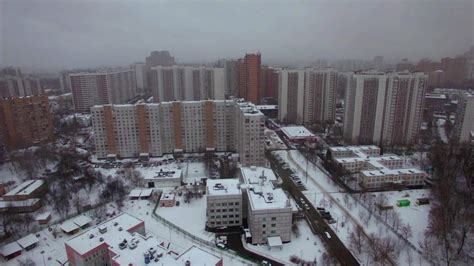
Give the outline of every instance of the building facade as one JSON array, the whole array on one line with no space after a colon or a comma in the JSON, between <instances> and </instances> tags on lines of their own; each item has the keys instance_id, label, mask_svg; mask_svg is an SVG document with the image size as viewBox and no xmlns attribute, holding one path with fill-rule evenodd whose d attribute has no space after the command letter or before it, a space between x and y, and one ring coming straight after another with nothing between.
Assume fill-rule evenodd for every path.
<instances>
[{"instance_id":1,"label":"building facade","mask_svg":"<svg viewBox=\"0 0 474 266\"><path fill-rule=\"evenodd\" d=\"M90 107L99 104L118 104L125 103L129 100L137 96L135 76L134 70L130 69L129 70L109 71L105 72L85 73L79 73L69 74L69 76L73 98L74 106L76 112L86 113L90 112Z\"/></svg>"},{"instance_id":2,"label":"building facade","mask_svg":"<svg viewBox=\"0 0 474 266\"><path fill-rule=\"evenodd\" d=\"M16 98L0 99L0 129L6 148L10 150L24 148L43 142L50 140L53 135L53 123L47 96L29 96L31 97Z\"/></svg>"},{"instance_id":3,"label":"building facade","mask_svg":"<svg viewBox=\"0 0 474 266\"><path fill-rule=\"evenodd\" d=\"M207 192L207 198L206 196L207 206L206 213L207 221L206 226L209 228L230 227L235 226L241 226L243 217L242 212L242 194L240 186L240 181L237 179L216 179L212 180L207 180L206 188Z\"/></svg>"},{"instance_id":4,"label":"building facade","mask_svg":"<svg viewBox=\"0 0 474 266\"><path fill-rule=\"evenodd\" d=\"M344 137L347 142L355 144L405 145L416 143L422 120L424 97L427 75L420 73L409 73L407 72L386 74L381 72L360 72L352 75L349 79L345 99L344 132Z\"/></svg>"},{"instance_id":5,"label":"building facade","mask_svg":"<svg viewBox=\"0 0 474 266\"><path fill-rule=\"evenodd\" d=\"M261 80L261 53L255 54L246 54L244 58L238 60L238 71L237 69L238 77L237 89L238 91L238 97L240 97L255 104L259 104L261 97Z\"/></svg>"},{"instance_id":6,"label":"building facade","mask_svg":"<svg viewBox=\"0 0 474 266\"><path fill-rule=\"evenodd\" d=\"M34 95L41 95L45 93L41 86L39 79L32 76L24 76L19 68L7 67L0 70L0 98L17 97L24 97Z\"/></svg>"},{"instance_id":7,"label":"building facade","mask_svg":"<svg viewBox=\"0 0 474 266\"><path fill-rule=\"evenodd\" d=\"M145 93L145 91L147 87L146 65L147 64L141 63L134 63L136 64L132 64L131 67L134 71L136 84L136 88L138 93Z\"/></svg>"},{"instance_id":8,"label":"building facade","mask_svg":"<svg viewBox=\"0 0 474 266\"><path fill-rule=\"evenodd\" d=\"M456 112L456 117L453 134L453 138L460 143L466 142L470 142L470 136L471 132L474 132L474 95L470 93L466 92L464 93L460 93L461 97L459 98L458 105Z\"/></svg>"},{"instance_id":9,"label":"building facade","mask_svg":"<svg viewBox=\"0 0 474 266\"><path fill-rule=\"evenodd\" d=\"M196 67L188 66L172 66L168 67L159 66L153 67L149 73L149 80L154 102L179 101L195 101L212 99L221 100L225 99L225 77L223 68Z\"/></svg>"},{"instance_id":10,"label":"building facade","mask_svg":"<svg viewBox=\"0 0 474 266\"><path fill-rule=\"evenodd\" d=\"M93 129L95 134L96 153L99 158L104 158L109 154L115 154L124 157L137 157L141 153L147 153L152 156L160 156L167 153L180 152L203 152L207 150L224 151L236 151L240 156L241 163L245 165L255 164L261 166L264 162L264 116L252 104L235 99L226 101L199 101L177 102L165 102L158 104L114 105L95 106L91 108Z\"/></svg>"}]
</instances>

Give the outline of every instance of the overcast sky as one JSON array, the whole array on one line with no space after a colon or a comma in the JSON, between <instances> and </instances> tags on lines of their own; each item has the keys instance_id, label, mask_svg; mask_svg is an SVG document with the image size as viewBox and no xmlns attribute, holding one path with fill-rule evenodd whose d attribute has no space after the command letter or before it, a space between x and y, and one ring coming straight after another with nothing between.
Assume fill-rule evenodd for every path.
<instances>
[{"instance_id":1,"label":"overcast sky","mask_svg":"<svg viewBox=\"0 0 474 266\"><path fill-rule=\"evenodd\" d=\"M144 60L151 50L168 50L180 62L209 62L219 58L237 58L248 52L260 51L264 60L286 61L351 58L371 58L375 55L382 55L389 59L406 57L415 60L425 57L437 59L443 56L453 56L465 52L474 42L474 0L398 0L294 1L217 1L108 1L0 0L0 65L10 65L55 68L64 68L103 65L123 65Z\"/></svg>"}]
</instances>

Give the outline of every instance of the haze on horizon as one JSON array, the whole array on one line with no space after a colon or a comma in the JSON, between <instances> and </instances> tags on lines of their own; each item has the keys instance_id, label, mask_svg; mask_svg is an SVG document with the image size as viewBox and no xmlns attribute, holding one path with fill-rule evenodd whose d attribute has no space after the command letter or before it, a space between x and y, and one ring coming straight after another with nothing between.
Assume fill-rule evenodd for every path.
<instances>
[{"instance_id":1,"label":"haze on horizon","mask_svg":"<svg viewBox=\"0 0 474 266\"><path fill-rule=\"evenodd\" d=\"M221 58L238 58L249 52L261 51L263 61L313 61L321 58L332 59L369 59L376 55L397 59L406 57L412 60L428 57L435 59L464 53L474 42L474 0L457 0L451 1L429 0L398 1L384 0L291 1L240 1L234 2L218 1L164 1L160 2L140 1L68 1L48 0L40 1L26 0L20 1L0 0L0 66L12 65L23 67L48 68L67 68L103 65L125 65L142 60L153 50L167 50L180 62L211 62Z\"/></svg>"}]
</instances>

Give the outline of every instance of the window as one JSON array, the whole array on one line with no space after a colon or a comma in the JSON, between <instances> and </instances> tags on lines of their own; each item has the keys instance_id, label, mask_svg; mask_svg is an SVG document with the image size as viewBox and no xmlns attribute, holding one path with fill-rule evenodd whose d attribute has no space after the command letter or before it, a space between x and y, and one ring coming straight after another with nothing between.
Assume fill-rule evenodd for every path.
<instances>
[{"instance_id":1,"label":"window","mask_svg":"<svg viewBox=\"0 0 474 266\"><path fill-rule=\"evenodd\" d=\"M275 224L271 224L271 227L275 227L277 225Z\"/></svg>"},{"instance_id":2,"label":"window","mask_svg":"<svg viewBox=\"0 0 474 266\"><path fill-rule=\"evenodd\" d=\"M265 228L266 226L266 224L262 224L262 228Z\"/></svg>"},{"instance_id":3,"label":"window","mask_svg":"<svg viewBox=\"0 0 474 266\"><path fill-rule=\"evenodd\" d=\"M276 221L276 217L272 217L271 219L272 221Z\"/></svg>"}]
</instances>

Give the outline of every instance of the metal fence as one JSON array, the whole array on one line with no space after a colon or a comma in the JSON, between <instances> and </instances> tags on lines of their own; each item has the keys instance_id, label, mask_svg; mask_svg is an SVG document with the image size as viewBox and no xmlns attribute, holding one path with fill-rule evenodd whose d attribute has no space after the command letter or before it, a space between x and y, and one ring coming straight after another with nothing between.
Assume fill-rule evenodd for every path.
<instances>
[{"instance_id":1,"label":"metal fence","mask_svg":"<svg viewBox=\"0 0 474 266\"><path fill-rule=\"evenodd\" d=\"M176 232L181 234L187 238L198 244L203 245L210 249L214 252L222 255L224 254L227 256L232 258L245 265L253 265L256 263L248 258L244 257L238 253L232 250L228 250L218 249L215 245L215 243L211 241L205 240L190 233L157 214L156 211L158 207L158 202L153 210L152 215L153 218L167 227L175 231Z\"/></svg>"}]
</instances>

